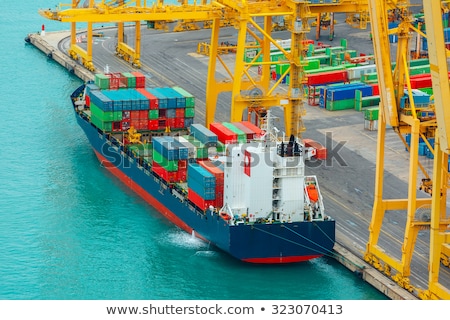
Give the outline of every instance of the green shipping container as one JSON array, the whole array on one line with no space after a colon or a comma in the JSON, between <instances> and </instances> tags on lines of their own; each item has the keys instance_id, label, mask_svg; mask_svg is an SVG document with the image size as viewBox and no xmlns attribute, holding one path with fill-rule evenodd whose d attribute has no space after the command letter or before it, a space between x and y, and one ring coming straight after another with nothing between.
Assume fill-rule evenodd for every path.
<instances>
[{"instance_id":1,"label":"green shipping container","mask_svg":"<svg viewBox=\"0 0 450 320\"><path fill-rule=\"evenodd\" d=\"M195 105L195 99L193 95L188 92L184 89L180 87L175 87L171 88L173 89L179 93L184 97L185 97L186 101L186 107L194 107Z\"/></svg>"},{"instance_id":2,"label":"green shipping container","mask_svg":"<svg viewBox=\"0 0 450 320\"><path fill-rule=\"evenodd\" d=\"M100 120L104 122L111 121L121 121L122 119L122 111L108 111L106 112L102 110L97 106L91 102L90 108L91 110L92 115L96 117Z\"/></svg>"},{"instance_id":3,"label":"green shipping container","mask_svg":"<svg viewBox=\"0 0 450 320\"><path fill-rule=\"evenodd\" d=\"M364 119L367 120L378 120L379 112L379 108L377 107L369 107L371 108L366 108L364 111Z\"/></svg>"},{"instance_id":4,"label":"green shipping container","mask_svg":"<svg viewBox=\"0 0 450 320\"><path fill-rule=\"evenodd\" d=\"M167 159L157 151L153 150L153 160L164 168L168 171L170 172L177 171L178 169L178 160L169 160Z\"/></svg>"},{"instance_id":5,"label":"green shipping container","mask_svg":"<svg viewBox=\"0 0 450 320\"><path fill-rule=\"evenodd\" d=\"M347 109L354 109L355 105L355 99L351 98L353 99L349 99L333 101L327 100L326 105L326 109L330 111L344 110Z\"/></svg>"},{"instance_id":6,"label":"green shipping container","mask_svg":"<svg viewBox=\"0 0 450 320\"><path fill-rule=\"evenodd\" d=\"M149 110L149 119L154 120L159 118L159 109L153 109Z\"/></svg>"},{"instance_id":7,"label":"green shipping container","mask_svg":"<svg viewBox=\"0 0 450 320\"><path fill-rule=\"evenodd\" d=\"M283 75L290 66L290 64L278 64L275 66L276 74L281 75Z\"/></svg>"},{"instance_id":8,"label":"green shipping container","mask_svg":"<svg viewBox=\"0 0 450 320\"><path fill-rule=\"evenodd\" d=\"M103 121L95 116L96 115L91 115L91 122L98 128L104 131L108 132L112 131L112 122L108 121Z\"/></svg>"},{"instance_id":9,"label":"green shipping container","mask_svg":"<svg viewBox=\"0 0 450 320\"><path fill-rule=\"evenodd\" d=\"M101 89L109 89L110 85L110 80L109 76L106 75L101 73L97 73L99 74L95 74L94 79L94 83Z\"/></svg>"},{"instance_id":10,"label":"green shipping container","mask_svg":"<svg viewBox=\"0 0 450 320\"><path fill-rule=\"evenodd\" d=\"M130 88L135 88L136 86L136 77L132 74L129 72L125 72L121 75L127 79L127 87Z\"/></svg>"},{"instance_id":11,"label":"green shipping container","mask_svg":"<svg viewBox=\"0 0 450 320\"><path fill-rule=\"evenodd\" d=\"M195 116L195 108L187 107L185 109L185 118L191 118Z\"/></svg>"},{"instance_id":12,"label":"green shipping container","mask_svg":"<svg viewBox=\"0 0 450 320\"><path fill-rule=\"evenodd\" d=\"M247 138L245 133L241 130L232 124L224 121L223 126L229 129L233 132L237 134L238 142L241 143L245 143L247 142Z\"/></svg>"}]
</instances>

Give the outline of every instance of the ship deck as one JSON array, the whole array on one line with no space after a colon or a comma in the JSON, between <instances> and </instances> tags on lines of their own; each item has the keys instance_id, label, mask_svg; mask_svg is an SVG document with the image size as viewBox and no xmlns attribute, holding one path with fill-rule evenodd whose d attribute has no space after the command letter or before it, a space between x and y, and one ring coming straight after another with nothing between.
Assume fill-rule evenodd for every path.
<instances>
[{"instance_id":1,"label":"ship deck","mask_svg":"<svg viewBox=\"0 0 450 320\"><path fill-rule=\"evenodd\" d=\"M362 260L369 233L368 228L372 213L377 132L364 130L364 119L362 114L354 110L330 111L311 106L305 105L306 113L304 120L306 130L304 137L318 141L327 147L330 158L325 161L310 162L307 166L306 174L316 174L320 182L327 214L336 219L337 223L335 251L339 254L341 263L392 299L418 299L414 295L399 287L391 280L367 264ZM210 30L204 30L175 33L150 30L143 27L141 57L142 67L139 71L146 75L151 84L156 86L177 85L184 88L196 97L196 122L204 123L205 87L208 57L195 53L198 42L209 42ZM385 169L387 173L387 184L386 189L392 197L405 197L408 183L408 155L395 132L388 132L386 139L387 146ZM66 54L69 43L70 32L51 32L47 31L45 37L35 34L30 35L30 42L46 54L51 53L53 59L82 79L93 79L92 73L72 61ZM115 40L114 35L115 29L103 29L104 37L95 39L94 52L94 63L101 73L106 65L114 72L128 72L132 66L114 56ZM428 257L420 252L426 252L428 233L419 233L416 245L417 256L412 265L411 284L420 288L427 288L428 274ZM352 29L342 23L335 25L336 40L343 36L347 39L349 48L370 54L373 50L368 31ZM405 217L398 215L389 217L386 230L389 234L380 241L396 255L403 240ZM220 98L216 111L216 121L228 121L230 97L226 96ZM223 40L232 42L238 32L232 28L227 28L221 32ZM234 55L230 54L221 57L225 60L233 61ZM335 45L327 39L327 35L323 35L320 41ZM279 32L278 38L288 38L288 33ZM128 38L133 39L132 30L127 30ZM450 279L447 273L444 278Z\"/></svg>"}]
</instances>

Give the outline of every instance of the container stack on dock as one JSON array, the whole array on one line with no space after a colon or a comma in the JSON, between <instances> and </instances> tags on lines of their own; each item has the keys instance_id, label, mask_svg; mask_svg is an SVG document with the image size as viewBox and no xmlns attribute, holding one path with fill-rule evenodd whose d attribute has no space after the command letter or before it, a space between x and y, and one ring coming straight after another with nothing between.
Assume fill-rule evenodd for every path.
<instances>
[{"instance_id":1,"label":"container stack on dock","mask_svg":"<svg viewBox=\"0 0 450 320\"><path fill-rule=\"evenodd\" d=\"M147 131L182 130L188 128L193 122L195 114L195 98L185 90L179 87L172 87L154 88L146 87L145 76L137 72L128 73L96 74L94 83L87 86L87 93L92 121L98 128L108 132L123 132L133 127L139 131Z\"/></svg>"}]
</instances>

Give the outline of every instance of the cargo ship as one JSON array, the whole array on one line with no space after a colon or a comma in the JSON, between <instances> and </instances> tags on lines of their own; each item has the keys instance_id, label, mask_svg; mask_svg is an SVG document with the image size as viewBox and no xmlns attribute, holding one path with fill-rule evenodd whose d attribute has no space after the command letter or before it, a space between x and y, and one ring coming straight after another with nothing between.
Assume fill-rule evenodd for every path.
<instances>
[{"instance_id":1,"label":"cargo ship","mask_svg":"<svg viewBox=\"0 0 450 320\"><path fill-rule=\"evenodd\" d=\"M208 127L194 122L195 108L195 97L181 87L147 87L144 75L138 72L124 73L97 73L94 80L82 85L72 93L71 97L78 125L82 128L102 166L108 170L170 221L180 228L244 262L264 264L277 264L301 262L332 254L335 241L335 220L325 213L320 187L316 176L305 174L305 161L315 156L315 149L304 144L293 136L287 137L276 128L269 111L257 121L219 122L211 123Z\"/></svg>"}]
</instances>

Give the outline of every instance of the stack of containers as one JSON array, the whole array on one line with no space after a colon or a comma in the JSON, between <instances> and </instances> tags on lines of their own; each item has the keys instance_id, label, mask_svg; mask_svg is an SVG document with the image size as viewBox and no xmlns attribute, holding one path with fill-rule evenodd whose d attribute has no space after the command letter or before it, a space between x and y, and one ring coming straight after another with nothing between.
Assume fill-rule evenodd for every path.
<instances>
[{"instance_id":1,"label":"stack of containers","mask_svg":"<svg viewBox=\"0 0 450 320\"><path fill-rule=\"evenodd\" d=\"M130 73L135 77L135 87L138 88L145 88L145 76L141 73L137 71L134 71Z\"/></svg>"},{"instance_id":2,"label":"stack of containers","mask_svg":"<svg viewBox=\"0 0 450 320\"><path fill-rule=\"evenodd\" d=\"M225 144L229 144L236 143L238 139L238 135L220 123L211 123L210 126L210 131L211 131L216 134L219 141Z\"/></svg>"},{"instance_id":3,"label":"stack of containers","mask_svg":"<svg viewBox=\"0 0 450 320\"><path fill-rule=\"evenodd\" d=\"M247 136L245 132L238 128L233 124L231 123L225 122L223 123L222 123L224 127L228 128L231 131L237 135L237 142L240 143L246 143L247 141Z\"/></svg>"},{"instance_id":4,"label":"stack of containers","mask_svg":"<svg viewBox=\"0 0 450 320\"><path fill-rule=\"evenodd\" d=\"M179 87L175 87L171 88L173 89L180 94L185 98L184 123L184 128L189 128L193 123L194 118L195 114L195 99L190 93L183 89Z\"/></svg>"},{"instance_id":5,"label":"stack of containers","mask_svg":"<svg viewBox=\"0 0 450 320\"><path fill-rule=\"evenodd\" d=\"M169 183L186 180L186 171L188 155L188 148L180 143L172 137L166 136L162 137L153 137L152 141L153 147L153 154L152 152L153 160L153 171L159 176Z\"/></svg>"},{"instance_id":6,"label":"stack of containers","mask_svg":"<svg viewBox=\"0 0 450 320\"><path fill-rule=\"evenodd\" d=\"M114 117L113 112L114 112L113 105L113 101L105 95L102 91L98 90L94 90L90 92L89 99L90 106L91 112L91 122L98 128L104 131L112 131L112 119L109 117Z\"/></svg>"},{"instance_id":7,"label":"stack of containers","mask_svg":"<svg viewBox=\"0 0 450 320\"><path fill-rule=\"evenodd\" d=\"M147 90L144 88L137 88L136 90L141 94L146 97L149 101L148 120L148 130L155 131L153 130L158 130L159 126L159 104L158 99Z\"/></svg>"},{"instance_id":8,"label":"stack of containers","mask_svg":"<svg viewBox=\"0 0 450 320\"><path fill-rule=\"evenodd\" d=\"M222 168L220 167L221 163L220 161L213 162L208 159L209 160L202 160L197 162L215 177L216 186L215 187L215 207L219 207L220 209L223 205L224 185L224 172Z\"/></svg>"},{"instance_id":9,"label":"stack of containers","mask_svg":"<svg viewBox=\"0 0 450 320\"><path fill-rule=\"evenodd\" d=\"M215 200L215 196L216 180L213 174L197 163L189 163L187 171L188 179L188 199L194 203L198 207L204 210L211 206L216 206Z\"/></svg>"},{"instance_id":10,"label":"stack of containers","mask_svg":"<svg viewBox=\"0 0 450 320\"><path fill-rule=\"evenodd\" d=\"M155 97L157 98L158 102L159 113L158 120L158 130L163 130L167 127L167 123L166 112L168 108L168 102L167 97L156 88L145 88L145 91L146 90Z\"/></svg>"},{"instance_id":11,"label":"stack of containers","mask_svg":"<svg viewBox=\"0 0 450 320\"><path fill-rule=\"evenodd\" d=\"M366 84L360 83L354 83L345 85L338 86L328 87L326 91L326 102L325 108L330 111L339 110L350 109L354 109L355 101L355 91L360 89L362 97L371 96L372 94L372 86Z\"/></svg>"},{"instance_id":12,"label":"stack of containers","mask_svg":"<svg viewBox=\"0 0 450 320\"><path fill-rule=\"evenodd\" d=\"M241 122L233 122L232 124L237 128L241 130L246 136L246 140L249 141L253 140L255 138L256 134L256 132L250 128L246 126Z\"/></svg>"}]
</instances>

